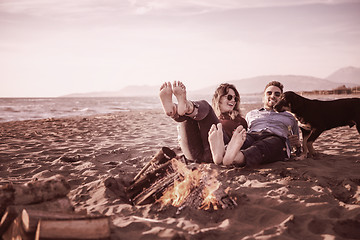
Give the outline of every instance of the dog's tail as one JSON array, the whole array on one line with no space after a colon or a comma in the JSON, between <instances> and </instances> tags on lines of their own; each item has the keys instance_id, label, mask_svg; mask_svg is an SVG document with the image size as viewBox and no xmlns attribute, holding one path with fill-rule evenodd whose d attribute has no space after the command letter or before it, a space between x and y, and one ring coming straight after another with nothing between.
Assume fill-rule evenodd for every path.
<instances>
[{"instance_id":1,"label":"dog's tail","mask_svg":"<svg viewBox=\"0 0 360 240\"><path fill-rule=\"evenodd\" d=\"M356 117L355 121L353 122L355 122L358 133L360 134L360 115L359 113Z\"/></svg>"},{"instance_id":2,"label":"dog's tail","mask_svg":"<svg viewBox=\"0 0 360 240\"><path fill-rule=\"evenodd\" d=\"M353 105L355 105L355 109L353 110L355 110L354 113L355 111L354 122L355 122L358 133L360 134L360 107L359 109L360 105L360 98L354 98L357 99L353 101L358 101Z\"/></svg>"}]
</instances>

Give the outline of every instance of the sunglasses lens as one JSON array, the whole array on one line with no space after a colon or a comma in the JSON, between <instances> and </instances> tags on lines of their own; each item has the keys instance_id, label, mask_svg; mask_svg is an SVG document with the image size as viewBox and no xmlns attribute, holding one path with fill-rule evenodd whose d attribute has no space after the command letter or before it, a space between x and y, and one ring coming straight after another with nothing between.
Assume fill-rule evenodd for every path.
<instances>
[{"instance_id":1,"label":"sunglasses lens","mask_svg":"<svg viewBox=\"0 0 360 240\"><path fill-rule=\"evenodd\" d=\"M236 96L230 95L225 96L227 97L227 100L231 101L234 97L234 101L237 102L238 101L238 97Z\"/></svg>"},{"instance_id":2,"label":"sunglasses lens","mask_svg":"<svg viewBox=\"0 0 360 240\"><path fill-rule=\"evenodd\" d=\"M274 95L277 97L280 97L281 93L279 92L274 92ZM268 91L266 92L268 96L271 96L273 93L272 91Z\"/></svg>"}]
</instances>

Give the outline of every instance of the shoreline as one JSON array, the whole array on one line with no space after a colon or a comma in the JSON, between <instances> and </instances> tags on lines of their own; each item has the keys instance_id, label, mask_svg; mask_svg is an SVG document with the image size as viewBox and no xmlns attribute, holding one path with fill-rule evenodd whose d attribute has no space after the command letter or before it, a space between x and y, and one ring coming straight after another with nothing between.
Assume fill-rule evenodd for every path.
<instances>
[{"instance_id":1,"label":"shoreline","mask_svg":"<svg viewBox=\"0 0 360 240\"><path fill-rule=\"evenodd\" d=\"M17 121L38 120L64 118L78 117L82 117L86 118L98 115L114 114L132 111L155 111L162 110L161 103L157 97L146 97L128 98L124 97L114 98L108 97L110 98L75 98L71 99L65 98L65 101L59 101L59 98L49 98L49 101L31 101L32 99L20 98L25 101L21 101L17 102L16 100L8 102L4 101L0 103L1 112L0 123L6 122ZM261 94L250 94L252 95L243 94L241 97L241 102L240 106L244 117L248 110L261 107L262 98ZM360 94L340 95L311 95L304 94L304 96L310 99L329 100L353 97L360 97ZM204 99L211 103L211 96L192 96L191 99L195 100Z\"/></svg>"}]
</instances>

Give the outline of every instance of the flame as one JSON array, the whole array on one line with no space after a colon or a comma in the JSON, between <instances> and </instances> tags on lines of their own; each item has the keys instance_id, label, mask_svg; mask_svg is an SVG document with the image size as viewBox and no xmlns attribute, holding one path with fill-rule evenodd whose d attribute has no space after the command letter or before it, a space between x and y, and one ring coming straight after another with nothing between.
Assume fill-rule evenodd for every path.
<instances>
[{"instance_id":1,"label":"flame","mask_svg":"<svg viewBox=\"0 0 360 240\"><path fill-rule=\"evenodd\" d=\"M177 207L181 206L185 201L188 196L191 192L194 187L199 185L201 175L198 169L193 171L187 168L185 164L181 162L174 159L172 163L174 170L178 172L182 176L182 180L175 180L173 186L167 189L163 195L158 201L166 205L170 204Z\"/></svg>"},{"instance_id":2,"label":"flame","mask_svg":"<svg viewBox=\"0 0 360 240\"><path fill-rule=\"evenodd\" d=\"M180 174L181 178L180 180L175 180L174 185L166 190L158 201L164 205L168 205L170 204L176 207L180 207L186 200L187 198L193 190L201 185L200 183L203 183L203 188L202 192L203 202L199 208L205 210L209 210L212 206L214 210L217 210L219 205L214 193L219 187L221 185L216 178L218 172L214 171L210 174L205 171L201 171L197 169L193 170L187 168L187 166L183 163L174 159L172 163L174 170Z\"/></svg>"},{"instance_id":3,"label":"flame","mask_svg":"<svg viewBox=\"0 0 360 240\"><path fill-rule=\"evenodd\" d=\"M215 195L214 196L215 191L219 188L221 184L217 179L217 173L218 172L214 171L209 175L209 179L207 179L205 183L206 183L205 187L203 191L203 199L204 199L200 207L200 209L207 210L211 209L212 206L214 210L218 210L218 202Z\"/></svg>"}]
</instances>

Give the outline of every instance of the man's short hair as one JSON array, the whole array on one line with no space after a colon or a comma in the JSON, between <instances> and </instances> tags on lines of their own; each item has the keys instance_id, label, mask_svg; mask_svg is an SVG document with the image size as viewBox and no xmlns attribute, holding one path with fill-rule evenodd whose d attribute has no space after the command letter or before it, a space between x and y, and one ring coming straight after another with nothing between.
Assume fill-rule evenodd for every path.
<instances>
[{"instance_id":1,"label":"man's short hair","mask_svg":"<svg viewBox=\"0 0 360 240\"><path fill-rule=\"evenodd\" d=\"M264 91L270 86L274 86L278 87L281 91L282 94L283 92L283 84L279 83L281 82L276 81L272 81L268 83L265 88Z\"/></svg>"}]
</instances>

